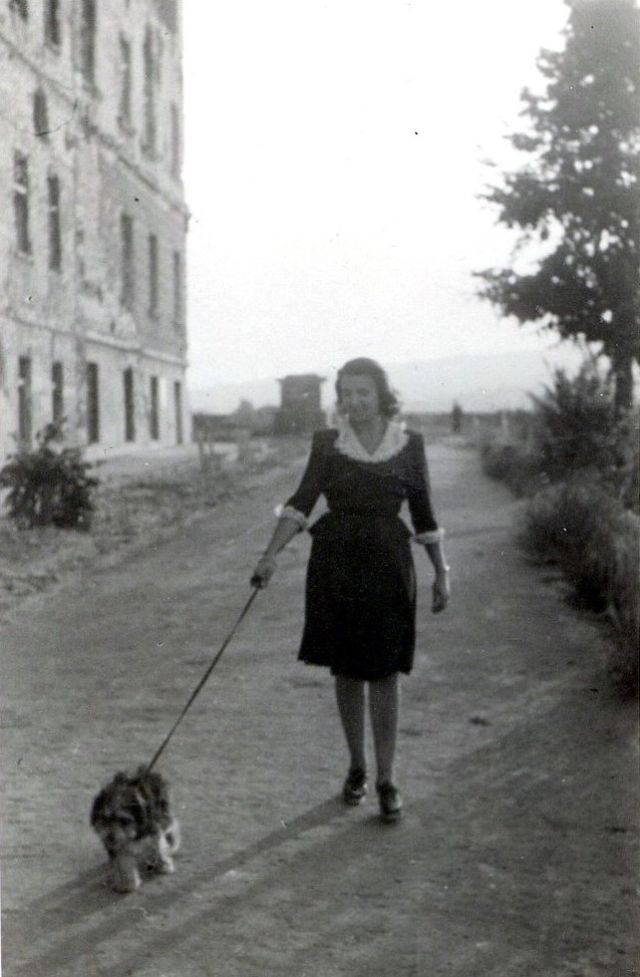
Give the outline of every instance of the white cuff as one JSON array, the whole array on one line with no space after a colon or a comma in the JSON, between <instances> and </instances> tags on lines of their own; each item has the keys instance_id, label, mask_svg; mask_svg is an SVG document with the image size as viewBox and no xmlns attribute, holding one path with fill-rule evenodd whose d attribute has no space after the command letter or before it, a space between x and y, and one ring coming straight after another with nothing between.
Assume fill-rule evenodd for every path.
<instances>
[{"instance_id":1,"label":"white cuff","mask_svg":"<svg viewBox=\"0 0 640 977\"><path fill-rule=\"evenodd\" d=\"M422 533L414 535L412 538L414 542L425 545L438 543L443 541L445 534L445 530L441 528L433 531L426 531Z\"/></svg>"},{"instance_id":2,"label":"white cuff","mask_svg":"<svg viewBox=\"0 0 640 977\"><path fill-rule=\"evenodd\" d=\"M301 531L304 531L307 527L308 521L305 515L291 506L277 506L275 512L278 518L287 518L291 519L297 523Z\"/></svg>"}]
</instances>

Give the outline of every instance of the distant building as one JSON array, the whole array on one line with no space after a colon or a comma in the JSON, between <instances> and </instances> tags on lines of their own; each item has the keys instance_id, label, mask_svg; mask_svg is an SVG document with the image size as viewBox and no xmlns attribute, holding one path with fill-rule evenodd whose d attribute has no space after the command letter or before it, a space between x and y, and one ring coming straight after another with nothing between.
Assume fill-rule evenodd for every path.
<instances>
[{"instance_id":1,"label":"distant building","mask_svg":"<svg viewBox=\"0 0 640 977\"><path fill-rule=\"evenodd\" d=\"M130 447L181 443L186 432L185 372L186 360L185 248L187 215L181 178L182 148L182 49L180 0L0 0L0 188L0 266L3 270L0 298L0 457L20 443L32 445L35 432L51 420L66 417L68 439L89 446L90 455Z\"/></svg>"},{"instance_id":2,"label":"distant building","mask_svg":"<svg viewBox=\"0 0 640 977\"><path fill-rule=\"evenodd\" d=\"M314 374L287 376L279 380L281 387L281 404L276 417L275 429L277 433L305 433L326 427L326 417L321 406L321 386L325 379Z\"/></svg>"}]
</instances>

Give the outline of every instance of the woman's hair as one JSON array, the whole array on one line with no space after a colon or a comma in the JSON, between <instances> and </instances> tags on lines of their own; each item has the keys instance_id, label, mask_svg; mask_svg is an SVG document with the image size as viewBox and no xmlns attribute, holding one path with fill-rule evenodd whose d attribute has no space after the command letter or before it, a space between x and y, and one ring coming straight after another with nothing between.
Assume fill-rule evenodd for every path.
<instances>
[{"instance_id":1,"label":"woman's hair","mask_svg":"<svg viewBox=\"0 0 640 977\"><path fill-rule=\"evenodd\" d=\"M348 361L338 372L335 386L337 396L338 406L341 407L341 379L346 376L368 376L374 381L378 395L381 415L387 418L395 416L399 411L399 400L391 388L386 374L382 367L373 359L362 357Z\"/></svg>"}]
</instances>

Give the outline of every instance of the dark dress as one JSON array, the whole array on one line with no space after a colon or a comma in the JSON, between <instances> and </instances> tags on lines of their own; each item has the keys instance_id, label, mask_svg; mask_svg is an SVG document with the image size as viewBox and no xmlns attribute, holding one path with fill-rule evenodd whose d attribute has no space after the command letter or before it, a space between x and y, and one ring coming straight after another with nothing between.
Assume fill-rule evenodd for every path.
<instances>
[{"instance_id":1,"label":"dark dress","mask_svg":"<svg viewBox=\"0 0 640 977\"><path fill-rule=\"evenodd\" d=\"M299 487L285 505L308 517L321 494L325 496L329 509L311 528L312 546L307 572L305 626L298 658L306 663L330 667L333 673L371 681L399 672L410 673L413 663L415 640L415 574L410 545L411 533L399 515L402 502L407 499L415 534L438 530L431 506L423 436L407 431L406 443L394 456L382 461L359 461L337 450L338 431L330 430L315 433L310 457Z\"/></svg>"}]
</instances>

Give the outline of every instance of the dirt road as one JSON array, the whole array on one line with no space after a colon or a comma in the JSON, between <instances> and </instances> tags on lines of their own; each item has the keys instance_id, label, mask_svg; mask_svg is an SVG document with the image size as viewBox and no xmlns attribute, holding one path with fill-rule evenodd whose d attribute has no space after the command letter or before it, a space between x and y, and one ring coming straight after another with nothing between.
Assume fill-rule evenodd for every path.
<instances>
[{"instance_id":1,"label":"dirt road","mask_svg":"<svg viewBox=\"0 0 640 977\"><path fill-rule=\"evenodd\" d=\"M270 530L272 508L295 483L295 473L273 479L263 490L227 503L171 540L112 568L97 568L58 592L30 600L3 629L3 977L469 977L630 977L634 970L638 790L635 710L610 700L603 682L601 633L562 604L544 572L526 565L512 541L515 504L502 489L482 479L474 452L443 443L429 451L439 519L446 528L455 597L446 615L428 614L429 573L423 553L416 553L421 588L417 669L405 682L398 777L406 799L406 816L399 825L380 825L374 801L346 810L337 798L347 762L327 674L295 662L308 538L299 536L281 560L281 571L258 601L159 765L172 785L185 839L174 877L150 880L135 895L115 896L106 886L103 854L87 823L94 791L118 769L150 758L248 596L247 575Z\"/></svg>"}]
</instances>

